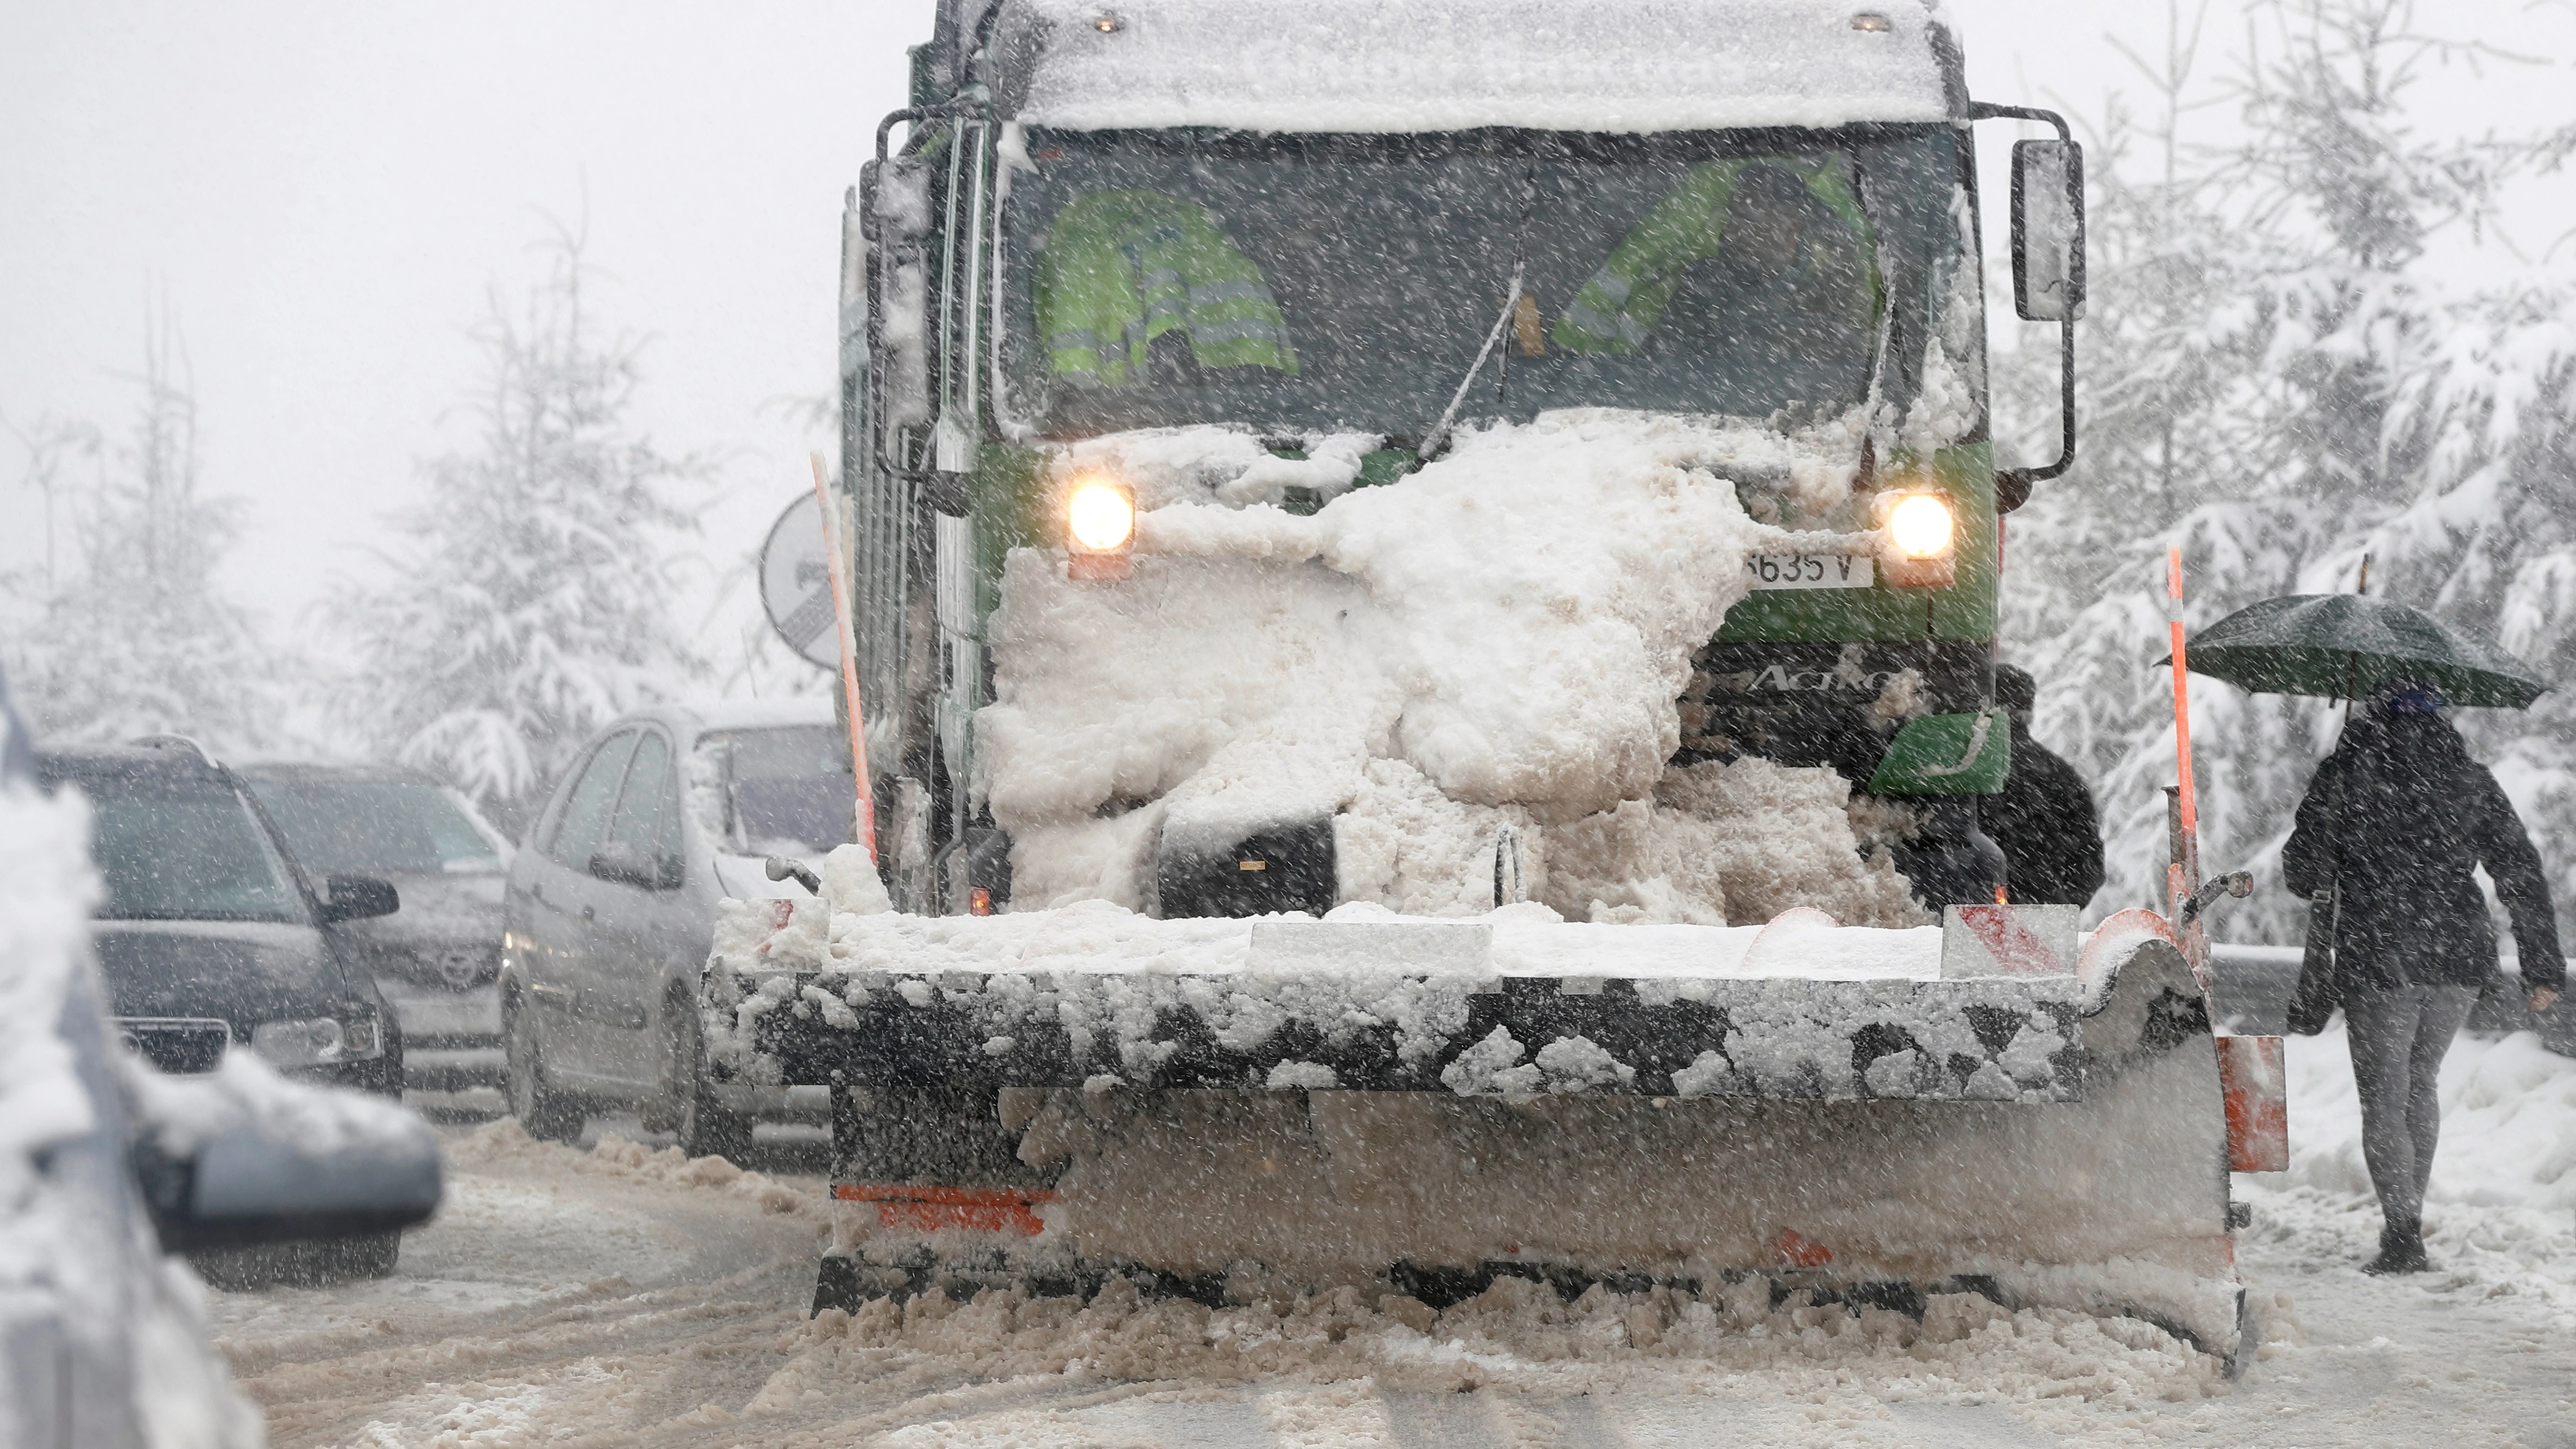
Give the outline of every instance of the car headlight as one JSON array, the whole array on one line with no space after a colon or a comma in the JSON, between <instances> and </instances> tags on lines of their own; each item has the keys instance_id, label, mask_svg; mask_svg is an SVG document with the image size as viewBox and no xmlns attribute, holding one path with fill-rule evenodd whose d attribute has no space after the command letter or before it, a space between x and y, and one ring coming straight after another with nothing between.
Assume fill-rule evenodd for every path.
<instances>
[{"instance_id":1,"label":"car headlight","mask_svg":"<svg viewBox=\"0 0 2576 1449\"><path fill-rule=\"evenodd\" d=\"M1956 523L1954 512L1946 499L1936 494L1918 493L1903 496L1894 503L1887 516L1887 526L1891 537L1900 553L1911 559L1933 559L1950 552L1955 541Z\"/></svg>"},{"instance_id":2,"label":"car headlight","mask_svg":"<svg viewBox=\"0 0 2576 1449\"><path fill-rule=\"evenodd\" d=\"M279 1068L324 1065L375 1058L383 1052L380 1025L371 1015L345 1020L327 1017L275 1021L256 1025L251 1034L251 1049Z\"/></svg>"},{"instance_id":3,"label":"car headlight","mask_svg":"<svg viewBox=\"0 0 2576 1449\"><path fill-rule=\"evenodd\" d=\"M1066 527L1073 578L1109 579L1126 577L1136 528L1136 512L1132 488L1113 480L1097 477L1077 481L1066 496Z\"/></svg>"}]
</instances>

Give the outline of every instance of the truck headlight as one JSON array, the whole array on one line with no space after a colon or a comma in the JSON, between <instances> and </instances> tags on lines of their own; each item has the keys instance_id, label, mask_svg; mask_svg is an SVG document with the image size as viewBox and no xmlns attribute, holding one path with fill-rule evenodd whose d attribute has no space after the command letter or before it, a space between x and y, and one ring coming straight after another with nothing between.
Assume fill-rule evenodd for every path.
<instances>
[{"instance_id":1,"label":"truck headlight","mask_svg":"<svg viewBox=\"0 0 2576 1449\"><path fill-rule=\"evenodd\" d=\"M1955 541L1956 527L1955 515L1947 500L1936 494L1918 493L1907 495L1897 500L1886 517L1889 533L1899 552L1909 559L1933 559L1950 552Z\"/></svg>"},{"instance_id":2,"label":"truck headlight","mask_svg":"<svg viewBox=\"0 0 2576 1449\"><path fill-rule=\"evenodd\" d=\"M325 1017L276 1021L258 1024L251 1033L250 1047L274 1066L282 1068L323 1065L374 1058L382 1053L380 1024L370 1015L347 1020Z\"/></svg>"},{"instance_id":3,"label":"truck headlight","mask_svg":"<svg viewBox=\"0 0 2576 1449\"><path fill-rule=\"evenodd\" d=\"M1109 552L1126 547L1132 540L1135 524L1135 510L1132 492L1126 485L1101 480L1080 483L1070 493L1067 506L1069 531L1077 546L1093 552Z\"/></svg>"},{"instance_id":4,"label":"truck headlight","mask_svg":"<svg viewBox=\"0 0 2576 1449\"><path fill-rule=\"evenodd\" d=\"M1128 577L1136 524L1136 512L1132 488L1104 477L1078 480L1067 494L1066 515L1070 575L1078 579L1112 579Z\"/></svg>"}]
</instances>

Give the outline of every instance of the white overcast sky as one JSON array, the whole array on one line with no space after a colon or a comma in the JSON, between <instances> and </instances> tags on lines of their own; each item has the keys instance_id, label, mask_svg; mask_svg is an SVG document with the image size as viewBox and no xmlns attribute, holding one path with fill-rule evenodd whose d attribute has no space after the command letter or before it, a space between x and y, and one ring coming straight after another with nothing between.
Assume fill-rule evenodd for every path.
<instances>
[{"instance_id":1,"label":"white overcast sky","mask_svg":"<svg viewBox=\"0 0 2576 1449\"><path fill-rule=\"evenodd\" d=\"M291 636L330 577L363 574L387 510L418 498L418 464L471 435L454 405L477 374L467 331L494 285L517 290L537 274L549 217L586 226L604 315L652 339L638 418L668 447L723 452L727 485L706 518L709 557L743 565L771 519L804 483L803 450L824 443L771 404L830 389L839 208L883 112L903 103L904 46L928 35L930 0L699 4L548 0L346 3L0 0L0 417L22 425L48 411L120 427L130 412L148 308L167 305L183 336L198 392L205 487L246 500L245 541L230 574L241 596ZM1978 98L2097 110L2108 90L2140 87L2105 35L2160 46L2164 7L2135 0L1951 0ZM2456 0L2424 7L2423 21L2554 58L2499 75L2444 77L2439 92L2511 125L2567 120L2576 17L2558 0ZM43 514L15 443L0 434L0 568L39 556ZM691 611L711 650L759 616L747 591L707 583ZM2233 1L2212 5L2209 69L2218 69L2244 29Z\"/></svg>"}]
</instances>

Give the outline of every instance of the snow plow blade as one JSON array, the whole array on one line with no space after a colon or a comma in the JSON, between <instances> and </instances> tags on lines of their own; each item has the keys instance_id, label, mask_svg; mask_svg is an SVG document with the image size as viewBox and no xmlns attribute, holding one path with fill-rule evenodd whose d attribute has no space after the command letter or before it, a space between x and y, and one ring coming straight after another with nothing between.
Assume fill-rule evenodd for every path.
<instances>
[{"instance_id":1,"label":"snow plow blade","mask_svg":"<svg viewBox=\"0 0 2576 1449\"><path fill-rule=\"evenodd\" d=\"M1596 926L1534 921L1154 921L1105 906L1044 916L836 918L829 950L719 951L707 979L715 1071L834 1090L834 1194L843 1206L816 1305L1017 1281L1040 1291L1086 1291L1114 1272L1212 1302L1260 1281L1379 1284L1443 1307L1505 1272L1576 1286L1774 1278L1775 1289L1897 1305L1965 1285L2007 1301L2136 1314L2227 1357L2241 1337L2228 1199L2229 1117L2204 993L2157 917L2116 916L2075 956L2070 912L2057 954L1980 950L1975 931L1848 929L1799 911L1762 928Z\"/></svg>"}]
</instances>

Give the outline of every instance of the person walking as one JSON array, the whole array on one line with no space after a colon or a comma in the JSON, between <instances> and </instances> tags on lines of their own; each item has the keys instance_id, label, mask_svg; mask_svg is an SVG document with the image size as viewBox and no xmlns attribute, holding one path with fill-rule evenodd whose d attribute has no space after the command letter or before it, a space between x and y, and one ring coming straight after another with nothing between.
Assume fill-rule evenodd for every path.
<instances>
[{"instance_id":1,"label":"person walking","mask_svg":"<svg viewBox=\"0 0 2576 1449\"><path fill-rule=\"evenodd\" d=\"M2400 681L2383 686L2350 717L2333 752L2320 764L2299 807L2283 860L2286 885L2302 896L2338 889L2334 962L2363 1116L2363 1155L2385 1218L2379 1253L2363 1270L2377 1275L2427 1270L2421 1211L2439 1133L2438 1069L2498 960L2494 931L2472 869L2484 865L2509 916L2530 1007L2546 1011L2565 987L2565 969L2545 876L2527 832L2490 770L2470 756L2434 687Z\"/></svg>"},{"instance_id":2,"label":"person walking","mask_svg":"<svg viewBox=\"0 0 2576 1449\"><path fill-rule=\"evenodd\" d=\"M1994 698L2010 715L2010 769L2001 792L1978 799L1979 826L1999 845L2007 861L2007 890L2013 903L2086 906L2106 877L2095 802L2084 780L2071 765L2032 738L2029 724L2035 704L2035 680L2027 671L2012 665L1997 665L1994 672Z\"/></svg>"}]
</instances>

